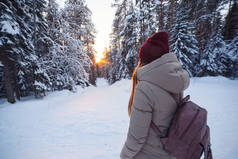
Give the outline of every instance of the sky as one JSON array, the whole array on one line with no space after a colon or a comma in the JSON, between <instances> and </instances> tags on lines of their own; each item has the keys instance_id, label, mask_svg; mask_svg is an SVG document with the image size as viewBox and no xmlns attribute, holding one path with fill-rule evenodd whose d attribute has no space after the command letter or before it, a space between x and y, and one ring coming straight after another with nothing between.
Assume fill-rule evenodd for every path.
<instances>
[{"instance_id":1,"label":"sky","mask_svg":"<svg viewBox=\"0 0 238 159\"><path fill-rule=\"evenodd\" d=\"M114 10L115 9L111 8L111 3L114 1L112 0L86 0L86 3L91 11L92 11L92 20L95 26L97 32L96 36L95 47L94 47L98 53L102 53L104 49L104 48L109 46L109 34L110 34L112 30L111 28L113 20L114 14ZM59 3L60 7L63 7L64 5L65 0L55 0Z\"/></svg>"}]
</instances>

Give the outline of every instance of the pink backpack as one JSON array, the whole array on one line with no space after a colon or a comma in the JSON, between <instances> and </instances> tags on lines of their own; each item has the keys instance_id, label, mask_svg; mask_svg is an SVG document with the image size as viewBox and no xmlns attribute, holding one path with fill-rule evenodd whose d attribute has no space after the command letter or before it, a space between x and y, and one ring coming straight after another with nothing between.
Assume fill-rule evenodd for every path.
<instances>
[{"instance_id":1,"label":"pink backpack","mask_svg":"<svg viewBox=\"0 0 238 159\"><path fill-rule=\"evenodd\" d=\"M182 101L179 105L171 123L168 133L166 137L161 136L161 132L152 120L151 126L156 133L161 139L165 150L171 153L178 159L200 159L204 152L204 159L212 159L212 154L210 146L210 130L207 124L207 110L197 105L191 101L189 101L190 96L188 94Z\"/></svg>"}]
</instances>

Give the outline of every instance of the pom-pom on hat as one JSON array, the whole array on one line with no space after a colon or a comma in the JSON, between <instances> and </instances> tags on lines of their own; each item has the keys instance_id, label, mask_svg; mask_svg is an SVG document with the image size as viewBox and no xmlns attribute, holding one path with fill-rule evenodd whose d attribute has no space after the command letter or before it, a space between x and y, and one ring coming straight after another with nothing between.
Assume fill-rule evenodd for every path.
<instances>
[{"instance_id":1,"label":"pom-pom on hat","mask_svg":"<svg viewBox=\"0 0 238 159\"><path fill-rule=\"evenodd\" d=\"M169 43L168 45L169 38L168 33L164 31L159 31L161 32L156 33L146 40L146 41L141 47L138 55L142 63L149 63L159 58L163 55L167 53L169 53Z\"/></svg>"}]
</instances>

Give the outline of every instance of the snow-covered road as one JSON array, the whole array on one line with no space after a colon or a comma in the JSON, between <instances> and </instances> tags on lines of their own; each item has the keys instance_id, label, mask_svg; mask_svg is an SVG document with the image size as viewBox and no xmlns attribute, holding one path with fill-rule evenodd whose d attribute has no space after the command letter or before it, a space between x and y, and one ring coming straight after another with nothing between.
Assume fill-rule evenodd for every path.
<instances>
[{"instance_id":1,"label":"snow-covered road","mask_svg":"<svg viewBox=\"0 0 238 159\"><path fill-rule=\"evenodd\" d=\"M102 79L98 79L98 88L93 86L83 89L79 88L77 93L73 93L68 91L63 91L51 93L43 99L28 99L12 105L5 102L0 105L0 159L119 159L119 155L121 148L126 136L128 125L127 104L130 92L130 80L122 80L110 86ZM184 94L191 94L192 100L207 108L208 112L208 122L211 128L212 138L212 146L215 159L238 159L238 153L238 80L232 81L221 77L215 78L193 78L189 88Z\"/></svg>"}]
</instances>

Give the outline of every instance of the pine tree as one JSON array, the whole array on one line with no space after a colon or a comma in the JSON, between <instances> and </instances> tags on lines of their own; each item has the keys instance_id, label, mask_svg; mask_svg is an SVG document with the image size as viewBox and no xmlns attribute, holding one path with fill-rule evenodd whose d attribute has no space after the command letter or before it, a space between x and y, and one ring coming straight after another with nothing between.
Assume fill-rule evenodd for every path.
<instances>
[{"instance_id":1,"label":"pine tree","mask_svg":"<svg viewBox=\"0 0 238 159\"><path fill-rule=\"evenodd\" d=\"M198 54L198 49L197 45L198 43L193 32L194 28L194 24L188 21L189 17L190 16L186 13L189 11L189 6L182 6L184 7L180 7L176 17L175 23L172 30L171 34L172 34L170 42L171 46L170 51L176 54L184 69L187 70L190 76L194 76L195 74L194 64L199 63L197 62Z\"/></svg>"},{"instance_id":2,"label":"pine tree","mask_svg":"<svg viewBox=\"0 0 238 159\"><path fill-rule=\"evenodd\" d=\"M211 13L207 15L210 22L207 22L207 25L202 25L210 29L204 29L206 30L210 30L209 32L205 32L203 33L207 35L202 37L206 37L210 35L210 37L208 38L203 39L204 43L207 44L203 49L203 51L200 55L201 67L204 69L197 72L199 72L202 74L198 76L204 75L207 76L207 75L216 76L216 75L229 76L230 72L228 68L229 68L230 62L230 56L227 52L226 49L226 45L224 41L224 37L221 35L222 31L221 32L222 24L222 17L220 13L219 4L221 2L218 2L208 5L208 8L210 12Z\"/></svg>"},{"instance_id":3,"label":"pine tree","mask_svg":"<svg viewBox=\"0 0 238 159\"><path fill-rule=\"evenodd\" d=\"M31 69L34 64L33 62L35 57L32 53L33 51L33 46L29 39L31 39L29 35L31 31L26 22L30 15L29 16L25 9L27 6L23 2L18 0L12 1L1 1L0 4L1 11L0 20L0 51L1 49L0 59L3 64L3 73L4 83L6 90L6 95L10 103L15 103L14 91L18 100L23 95L21 90L27 90L31 85ZM29 89L28 92L23 93L29 93Z\"/></svg>"},{"instance_id":4,"label":"pine tree","mask_svg":"<svg viewBox=\"0 0 238 159\"><path fill-rule=\"evenodd\" d=\"M213 35L205 49L204 52L201 57L201 64L202 72L200 72L201 75L199 76L211 76L224 75L225 71L226 73L227 68L226 64L225 64L228 59L226 51L226 46L224 41L223 40L220 32L217 32L219 33Z\"/></svg>"},{"instance_id":5,"label":"pine tree","mask_svg":"<svg viewBox=\"0 0 238 159\"><path fill-rule=\"evenodd\" d=\"M230 58L231 62L228 64L230 65L228 71L229 69L230 76L233 78L237 78L238 76L238 34L236 34L235 38L229 43L227 51L228 51L228 55L232 58Z\"/></svg>"},{"instance_id":6,"label":"pine tree","mask_svg":"<svg viewBox=\"0 0 238 159\"><path fill-rule=\"evenodd\" d=\"M95 31L93 23L91 21L91 12L87 6L86 5L85 0L67 0L65 4L67 6L65 6L63 15L65 20L68 24L68 29L67 31L70 36L76 40L79 40L82 46L82 50L80 56L81 61L84 69L87 73L87 74L90 72L92 64L93 55L94 51L92 47L94 43L94 37ZM87 77L86 81L90 80ZM92 58L90 60L89 56L90 57Z\"/></svg>"},{"instance_id":7,"label":"pine tree","mask_svg":"<svg viewBox=\"0 0 238 159\"><path fill-rule=\"evenodd\" d=\"M28 20L28 25L31 29L32 30L31 37L32 42L33 42L35 54L38 56L41 56L48 53L47 47L48 48L47 40L48 40L47 30L48 24L47 26L46 20L44 14L47 6L46 5L46 0L25 0L25 3L27 6L26 10L30 16Z\"/></svg>"},{"instance_id":8,"label":"pine tree","mask_svg":"<svg viewBox=\"0 0 238 159\"><path fill-rule=\"evenodd\" d=\"M110 64L109 67L109 73L108 73L109 75L108 80L110 84L112 84L121 79L120 76L121 78L120 72L119 74L120 66L120 61L122 58L120 53L117 52L119 51L115 48L113 48L108 52L109 56L107 60L108 60Z\"/></svg>"},{"instance_id":9,"label":"pine tree","mask_svg":"<svg viewBox=\"0 0 238 159\"><path fill-rule=\"evenodd\" d=\"M124 23L124 27L120 33L120 35L122 38L122 54L123 58L122 58L120 63L122 68L120 69L123 70L124 68L124 71L122 71L122 77L124 78L128 78L132 76L133 71L136 66L138 62L137 54L138 52L138 44L137 39L138 31L136 25L137 27L137 19L132 1L130 1L129 6L129 7Z\"/></svg>"},{"instance_id":10,"label":"pine tree","mask_svg":"<svg viewBox=\"0 0 238 159\"><path fill-rule=\"evenodd\" d=\"M138 20L139 36L139 40L140 44L143 44L147 38L151 36L152 34L156 32L157 27L156 25L158 24L156 20L156 14L154 9L155 7L154 1L143 0L139 0L137 3L138 12L137 14Z\"/></svg>"},{"instance_id":11,"label":"pine tree","mask_svg":"<svg viewBox=\"0 0 238 159\"><path fill-rule=\"evenodd\" d=\"M86 51L85 51L83 46L84 34L84 30L85 28L83 18L88 10L85 7L85 1L81 0L75 1L68 0L62 14L62 33L61 38L63 49L63 54L66 56L65 59L67 61L63 62L67 65L68 70L64 69L68 75L65 76L67 77L66 81L68 88L73 90L76 83L83 86L87 86L89 81L89 77L87 69L88 70L90 70L90 65L91 67L92 62Z\"/></svg>"},{"instance_id":12,"label":"pine tree","mask_svg":"<svg viewBox=\"0 0 238 159\"><path fill-rule=\"evenodd\" d=\"M154 24L154 29L159 30L164 30L169 28L165 28L169 25L169 18L171 18L171 14L173 14L174 13L169 14L169 10L172 11L173 11L174 1L172 0L171 2L168 0L151 0L150 3L151 3L150 7L150 11L152 16L149 18L152 23L150 24ZM168 16L170 17L166 17L166 15ZM170 25L172 25L171 23Z\"/></svg>"},{"instance_id":13,"label":"pine tree","mask_svg":"<svg viewBox=\"0 0 238 159\"><path fill-rule=\"evenodd\" d=\"M238 1L234 0L229 0L229 10L227 15L226 18L224 29L224 34L223 32L225 40L232 40L236 35L238 27L237 20L238 20L237 16L238 18Z\"/></svg>"},{"instance_id":14,"label":"pine tree","mask_svg":"<svg viewBox=\"0 0 238 159\"><path fill-rule=\"evenodd\" d=\"M49 0L48 5L46 11L46 22L48 26L47 31L48 37L49 35L50 40L52 40L50 44L52 44L49 46L52 46L54 41L55 42L60 43L59 39L60 29L60 14L59 9L58 11L59 5L54 1L56 0Z\"/></svg>"},{"instance_id":15,"label":"pine tree","mask_svg":"<svg viewBox=\"0 0 238 159\"><path fill-rule=\"evenodd\" d=\"M166 19L167 17L167 21L165 23L165 28L169 33L170 35L170 31L171 31L175 20L175 16L176 10L178 4L177 0L169 0L167 3L167 5L165 5L165 10L164 8L165 14L164 12Z\"/></svg>"},{"instance_id":16,"label":"pine tree","mask_svg":"<svg viewBox=\"0 0 238 159\"><path fill-rule=\"evenodd\" d=\"M89 63L89 67L84 68L89 75L90 76L95 76L94 71L92 68L94 67L94 63L92 61L94 60L94 56L96 53L95 49L93 48L95 41L95 36L96 32L95 27L92 21L92 13L89 8L85 5L85 15L82 15L82 18L84 18L83 23L81 26L82 27L84 31L83 30L83 34L84 32L82 40L83 45L83 49L89 57L90 59ZM95 84L96 80L96 78L92 78L88 81L92 84Z\"/></svg>"},{"instance_id":17,"label":"pine tree","mask_svg":"<svg viewBox=\"0 0 238 159\"><path fill-rule=\"evenodd\" d=\"M115 8L116 8L115 16L114 16L112 28L112 32L110 36L111 39L110 44L110 49L108 53L108 57L107 61L111 64L108 66L109 74L108 72L109 76L108 79L111 84L122 78L126 78L127 77L129 73L128 69L126 65L125 57L127 53L127 51L123 50L123 45L125 45L122 38L124 38L122 36L125 28L124 24L126 17L128 9L128 0L124 0L120 2L117 1L119 0L115 0L115 1L112 6ZM123 73L123 77L122 75Z\"/></svg>"},{"instance_id":18,"label":"pine tree","mask_svg":"<svg viewBox=\"0 0 238 159\"><path fill-rule=\"evenodd\" d=\"M58 4L54 1L56 0L49 0L48 5L46 11L46 19L48 26L47 30L47 34L49 37L49 49L48 47L49 52L45 55L40 58L39 60L41 67L48 75L49 80L50 90L60 90L64 88L64 78L62 74L63 70L62 65L61 67L64 57L63 53L62 55L63 45L62 47L63 42L61 39L62 32L61 30L62 26L61 25L61 21L62 17L58 9Z\"/></svg>"},{"instance_id":19,"label":"pine tree","mask_svg":"<svg viewBox=\"0 0 238 159\"><path fill-rule=\"evenodd\" d=\"M32 90L37 98L45 95L45 91L51 90L50 89L50 83L48 75L44 69L42 68L41 64L43 56L47 55L49 52L49 36L47 33L47 26L48 28L47 22L44 15L47 8L45 0L25 0L25 3L27 7L26 12L30 15L28 19L27 18L27 23L29 27L32 31L30 35L30 38L33 44L34 49L32 53L35 57L35 58L30 59L33 66L31 68L31 86L30 90Z\"/></svg>"}]
</instances>

